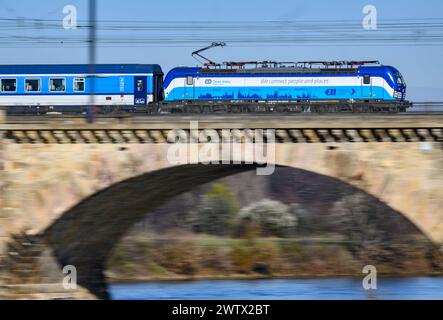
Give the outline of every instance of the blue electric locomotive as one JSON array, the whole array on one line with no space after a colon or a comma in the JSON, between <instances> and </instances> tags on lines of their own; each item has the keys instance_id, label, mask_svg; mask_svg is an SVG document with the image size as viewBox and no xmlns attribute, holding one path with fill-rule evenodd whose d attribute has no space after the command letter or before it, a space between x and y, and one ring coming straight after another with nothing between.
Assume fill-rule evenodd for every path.
<instances>
[{"instance_id":1,"label":"blue electric locomotive","mask_svg":"<svg viewBox=\"0 0 443 320\"><path fill-rule=\"evenodd\" d=\"M381 65L376 61L333 61L331 62L301 62L295 63L261 62L226 63L222 65L214 65L208 64L203 68L190 68L182 67L173 69L166 75L164 83L164 105L176 105L183 108L194 105L202 106L207 108L224 105L233 108L239 106L275 108L294 109L301 111L330 111L334 112L345 111L403 111L411 105L406 99L406 84L400 72L394 67Z\"/></svg>"}]
</instances>

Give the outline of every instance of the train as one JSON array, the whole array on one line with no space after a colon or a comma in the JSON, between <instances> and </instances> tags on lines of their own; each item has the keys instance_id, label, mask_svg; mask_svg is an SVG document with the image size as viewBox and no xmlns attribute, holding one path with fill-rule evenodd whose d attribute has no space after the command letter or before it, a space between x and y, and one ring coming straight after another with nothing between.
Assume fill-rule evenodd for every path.
<instances>
[{"instance_id":1,"label":"train","mask_svg":"<svg viewBox=\"0 0 443 320\"><path fill-rule=\"evenodd\" d=\"M379 63L375 61L338 61L282 63L283 62L258 62L225 63L225 68L217 68L199 67L195 68L183 67L174 68L165 77L163 87L163 101L159 104L168 107L191 108L196 106L201 109L205 110L217 107L226 107L230 110L237 109L255 110L253 109L322 112L342 112L346 111L361 112L376 112L380 111L403 112L412 105L406 98L406 83L400 72L392 66L376 65L367 65ZM247 65L254 65L248 69Z\"/></svg>"},{"instance_id":2,"label":"train","mask_svg":"<svg viewBox=\"0 0 443 320\"><path fill-rule=\"evenodd\" d=\"M155 64L97 64L92 72L90 65L8 65L0 66L0 106L5 106L8 112L15 113L46 113L50 112L69 113L86 112L88 107L92 105L99 107L104 112L111 112L115 110L131 111L149 106L162 100L162 91L163 73L161 67Z\"/></svg>"},{"instance_id":3,"label":"train","mask_svg":"<svg viewBox=\"0 0 443 320\"><path fill-rule=\"evenodd\" d=\"M50 65L0 65L0 106L4 106L11 114L82 113L87 112L92 107L99 112L143 112L149 114L167 112L224 112L283 111L306 112L403 112L413 105L406 98L406 83L400 71L394 67L382 65L377 61L314 61L292 62L252 61L215 63L208 59L202 67L176 67L164 75L160 64L146 64Z\"/></svg>"}]
</instances>

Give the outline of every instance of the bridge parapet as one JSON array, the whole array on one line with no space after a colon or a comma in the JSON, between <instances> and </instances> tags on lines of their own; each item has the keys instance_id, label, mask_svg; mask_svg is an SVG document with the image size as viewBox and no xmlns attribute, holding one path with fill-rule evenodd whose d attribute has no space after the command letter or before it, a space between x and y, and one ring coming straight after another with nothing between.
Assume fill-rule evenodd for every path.
<instances>
[{"instance_id":1,"label":"bridge parapet","mask_svg":"<svg viewBox=\"0 0 443 320\"><path fill-rule=\"evenodd\" d=\"M33 128L25 129L16 129L4 130L5 137L17 144L118 144L139 143L143 144L150 143L172 143L168 139L168 135L171 130L143 129L144 128L112 129L88 129L84 128L72 129L37 129ZM387 129L374 128L358 129L360 128L342 129L324 129L320 128L316 129L279 129L275 130L275 143L324 143L333 142L337 143L356 142L443 142L443 128L418 128L402 128L398 129L386 128ZM214 129L221 137L223 129ZM190 130L184 130L190 136ZM204 130L199 130L199 134Z\"/></svg>"},{"instance_id":2,"label":"bridge parapet","mask_svg":"<svg viewBox=\"0 0 443 320\"><path fill-rule=\"evenodd\" d=\"M443 115L410 115L386 116L378 115L364 116L360 115L332 116L281 115L275 116L264 115L198 116L156 116L134 117L103 117L93 124L86 124L80 121L85 119L77 117L64 117L9 118L6 124L0 125L0 130L6 138L18 144L139 144L175 142L175 135L168 138L172 131L184 132L189 138L192 134L199 136L203 130L209 130L217 132L219 137L223 136L223 132L239 130L246 135L248 130L274 130L276 143L307 143L390 142L443 142Z\"/></svg>"},{"instance_id":3,"label":"bridge parapet","mask_svg":"<svg viewBox=\"0 0 443 320\"><path fill-rule=\"evenodd\" d=\"M140 126L131 126L119 128L105 127L62 127L56 128L27 126L23 127L15 127L9 126L0 130L5 138L16 144L142 144L175 143L178 130L185 133L187 137L196 136L201 136L205 129L194 130L190 129L153 129ZM380 142L443 142L443 127L421 127L351 128L280 128L266 127L267 133L261 136L266 143L271 129L276 143L329 143ZM232 142L238 143L245 139L252 138L247 136L248 132L242 132L236 137L235 129L231 130L215 127L210 130L217 133L219 137L223 137L225 132L232 136ZM248 141L254 142L254 137Z\"/></svg>"}]
</instances>

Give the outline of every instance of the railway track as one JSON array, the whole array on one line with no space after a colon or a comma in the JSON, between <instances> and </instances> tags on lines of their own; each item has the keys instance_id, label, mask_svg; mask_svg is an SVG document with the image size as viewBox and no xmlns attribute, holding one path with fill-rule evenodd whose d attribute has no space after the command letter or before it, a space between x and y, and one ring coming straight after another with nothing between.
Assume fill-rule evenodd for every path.
<instances>
[{"instance_id":1,"label":"railway track","mask_svg":"<svg viewBox=\"0 0 443 320\"><path fill-rule=\"evenodd\" d=\"M143 116L135 114L115 115L97 115L93 124L86 124L85 115L55 115L33 116L7 116L6 125L45 126L51 125L55 127L60 126L109 126L122 127L129 125L170 128L175 126L188 127L191 121L197 121L204 126L218 126L222 124L227 127L246 126L253 128L278 128L291 126L328 127L352 126L363 127L393 127L400 126L405 127L409 126L414 127L421 126L443 128L443 112L438 113L414 113L392 114L298 114L276 113L248 114L167 114Z\"/></svg>"},{"instance_id":2,"label":"railway track","mask_svg":"<svg viewBox=\"0 0 443 320\"><path fill-rule=\"evenodd\" d=\"M326 119L332 123L336 121L348 121L352 122L359 121L363 123L375 121L378 123L387 122L397 122L412 121L416 122L422 119L438 123L443 127L443 102L415 102L414 107L403 113L318 113L266 112L238 113L228 113L224 112L218 113L162 113L148 114L142 111L129 113L125 112L102 114L99 111L94 114L93 119L95 124L105 124L138 123L143 124L166 123L170 122L175 123L188 123L196 120L207 123L228 122L256 122L276 120L278 121L315 122L319 120L324 123ZM72 114L66 114L52 113L36 115L32 114L9 114L8 112L6 122L10 124L43 124L47 123L62 124L76 124L85 123L88 119L88 115L84 113Z\"/></svg>"}]
</instances>

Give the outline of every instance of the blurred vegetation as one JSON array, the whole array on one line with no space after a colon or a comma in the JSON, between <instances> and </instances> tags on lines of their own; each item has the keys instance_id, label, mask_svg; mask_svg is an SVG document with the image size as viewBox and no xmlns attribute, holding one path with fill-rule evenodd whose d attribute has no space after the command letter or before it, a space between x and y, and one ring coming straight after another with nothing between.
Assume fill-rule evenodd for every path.
<instances>
[{"instance_id":1,"label":"blurred vegetation","mask_svg":"<svg viewBox=\"0 0 443 320\"><path fill-rule=\"evenodd\" d=\"M177 197L148 215L118 246L108 264L108 276L111 280L191 279L195 278L308 277L347 275L361 276L362 267L367 264L375 264L379 273L393 275L443 274L443 257L440 251L405 218L376 199L334 180L331 188L331 178L317 176L301 171L277 169L274 175L262 179L260 184L254 182L256 177L248 173L226 178ZM298 185L293 181L304 181Z\"/></svg>"},{"instance_id":2,"label":"blurred vegetation","mask_svg":"<svg viewBox=\"0 0 443 320\"><path fill-rule=\"evenodd\" d=\"M269 199L265 199L241 209L236 220L235 227L238 235L242 236L246 233L248 229L253 228L257 229L260 236L270 236L285 237L295 234L295 230L297 225L297 219L296 212L290 209L296 208L277 201L274 201Z\"/></svg>"},{"instance_id":3,"label":"blurred vegetation","mask_svg":"<svg viewBox=\"0 0 443 320\"><path fill-rule=\"evenodd\" d=\"M191 219L193 230L196 232L204 233L212 235L222 235L229 234L235 218L239 211L240 206L233 192L232 192L224 185L220 183L216 183L211 186L210 191L202 197Z\"/></svg>"}]
</instances>

